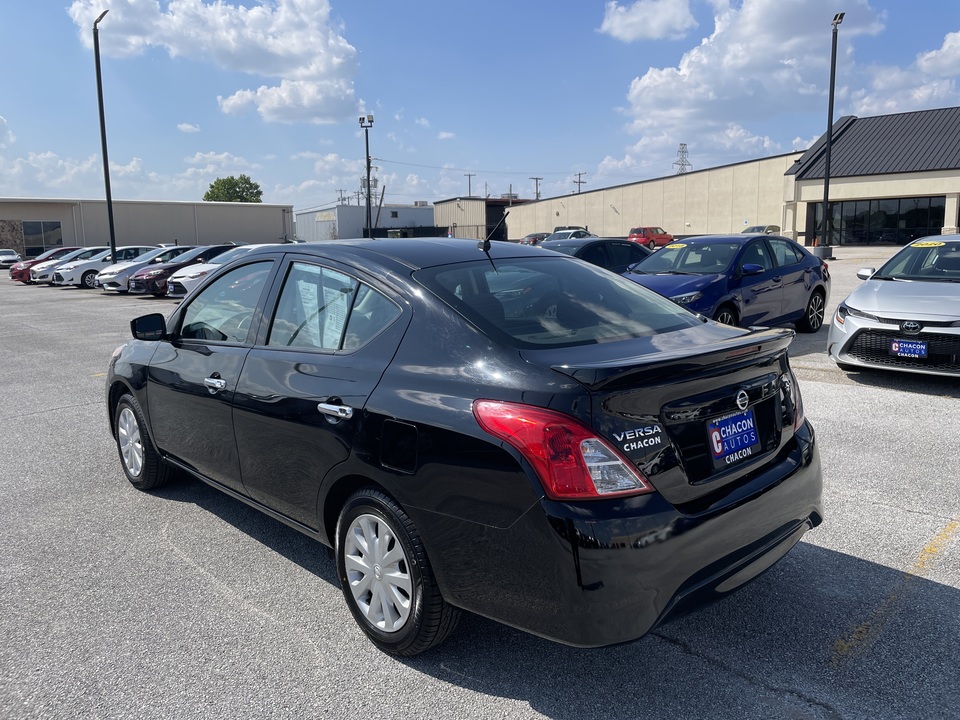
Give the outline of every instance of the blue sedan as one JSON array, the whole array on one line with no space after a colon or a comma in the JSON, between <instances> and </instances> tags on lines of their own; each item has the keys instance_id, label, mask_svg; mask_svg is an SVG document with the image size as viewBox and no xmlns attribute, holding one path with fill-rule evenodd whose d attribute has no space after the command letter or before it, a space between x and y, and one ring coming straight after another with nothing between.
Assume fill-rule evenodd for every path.
<instances>
[{"instance_id":1,"label":"blue sedan","mask_svg":"<svg viewBox=\"0 0 960 720\"><path fill-rule=\"evenodd\" d=\"M776 235L732 235L693 237L671 243L638 263L624 276L692 310L724 324L744 326L795 323L797 331L815 333L822 326L830 289L830 278L827 264L793 241Z\"/></svg>"}]
</instances>

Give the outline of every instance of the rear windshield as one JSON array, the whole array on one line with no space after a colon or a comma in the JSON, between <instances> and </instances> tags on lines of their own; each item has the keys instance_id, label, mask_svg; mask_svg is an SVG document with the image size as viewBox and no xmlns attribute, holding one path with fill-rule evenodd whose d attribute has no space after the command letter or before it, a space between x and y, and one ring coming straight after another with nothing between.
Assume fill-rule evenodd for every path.
<instances>
[{"instance_id":1,"label":"rear windshield","mask_svg":"<svg viewBox=\"0 0 960 720\"><path fill-rule=\"evenodd\" d=\"M488 260L424 269L413 275L421 284L492 338L519 348L567 347L644 337L685 329L702 324L698 317L659 295L608 271L572 258L553 256L540 258L519 258L497 261Z\"/></svg>"}]
</instances>

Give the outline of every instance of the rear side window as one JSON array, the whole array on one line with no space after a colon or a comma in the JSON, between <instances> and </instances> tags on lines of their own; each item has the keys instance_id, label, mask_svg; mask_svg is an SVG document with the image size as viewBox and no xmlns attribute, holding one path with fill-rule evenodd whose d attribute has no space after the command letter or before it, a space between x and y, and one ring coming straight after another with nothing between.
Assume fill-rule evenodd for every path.
<instances>
[{"instance_id":1,"label":"rear side window","mask_svg":"<svg viewBox=\"0 0 960 720\"><path fill-rule=\"evenodd\" d=\"M433 293L486 334L504 343L521 348L567 347L661 334L700 325L697 317L659 295L608 271L575 259L554 256L541 258L517 258L495 262L483 261L420 270L413 276Z\"/></svg>"},{"instance_id":2,"label":"rear side window","mask_svg":"<svg viewBox=\"0 0 960 720\"><path fill-rule=\"evenodd\" d=\"M382 293L341 272L329 268L303 263L293 263L283 286L268 338L268 345L331 351L356 349L365 345L400 314L400 309Z\"/></svg>"},{"instance_id":3,"label":"rear side window","mask_svg":"<svg viewBox=\"0 0 960 720\"><path fill-rule=\"evenodd\" d=\"M787 241L773 238L770 238L768 242L772 248L778 266L782 267L796 264L801 262L803 258L802 252Z\"/></svg>"}]
</instances>

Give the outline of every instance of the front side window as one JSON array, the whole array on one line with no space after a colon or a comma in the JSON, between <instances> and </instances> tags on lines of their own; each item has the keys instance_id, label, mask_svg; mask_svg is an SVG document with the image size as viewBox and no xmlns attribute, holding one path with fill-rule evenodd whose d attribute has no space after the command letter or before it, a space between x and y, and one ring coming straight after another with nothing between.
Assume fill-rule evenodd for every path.
<instances>
[{"instance_id":1,"label":"front side window","mask_svg":"<svg viewBox=\"0 0 960 720\"><path fill-rule=\"evenodd\" d=\"M201 291L192 301L184 313L179 338L221 342L245 342L253 315L272 265L272 261L262 261L238 267L223 275Z\"/></svg>"}]
</instances>

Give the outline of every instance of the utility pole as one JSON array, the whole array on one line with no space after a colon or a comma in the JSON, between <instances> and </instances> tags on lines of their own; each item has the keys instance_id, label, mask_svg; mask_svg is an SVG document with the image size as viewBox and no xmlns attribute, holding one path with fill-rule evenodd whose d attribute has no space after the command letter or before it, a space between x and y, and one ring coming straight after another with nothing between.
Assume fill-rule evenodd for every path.
<instances>
[{"instance_id":1,"label":"utility pole","mask_svg":"<svg viewBox=\"0 0 960 720\"><path fill-rule=\"evenodd\" d=\"M468 189L467 198L472 197L472 179L475 175L475 173L467 173L463 174L468 178Z\"/></svg>"},{"instance_id":2,"label":"utility pole","mask_svg":"<svg viewBox=\"0 0 960 720\"><path fill-rule=\"evenodd\" d=\"M586 174L583 172L576 173L578 179L573 182L577 185L577 193L579 194L581 191L581 185L586 183L586 181L582 180L582 176Z\"/></svg>"},{"instance_id":3,"label":"utility pole","mask_svg":"<svg viewBox=\"0 0 960 720\"><path fill-rule=\"evenodd\" d=\"M342 205L344 202L344 193L347 191L344 189L337 189L336 192L338 192L340 197L339 198L339 203Z\"/></svg>"},{"instance_id":4,"label":"utility pole","mask_svg":"<svg viewBox=\"0 0 960 720\"><path fill-rule=\"evenodd\" d=\"M540 200L540 191L539 184L543 177L532 177L528 179L534 180L535 184L535 192L536 200Z\"/></svg>"}]
</instances>

